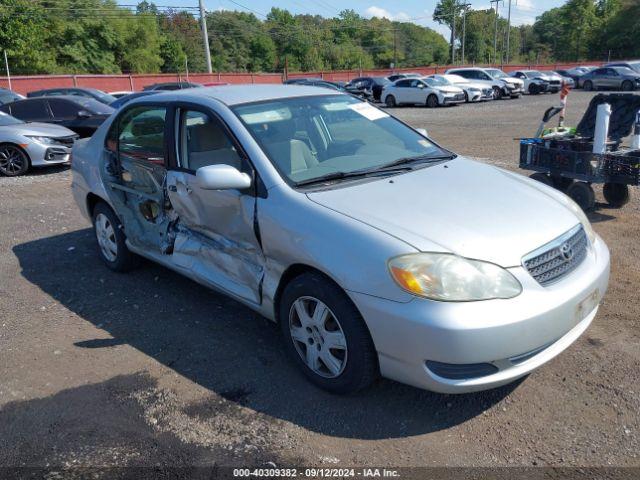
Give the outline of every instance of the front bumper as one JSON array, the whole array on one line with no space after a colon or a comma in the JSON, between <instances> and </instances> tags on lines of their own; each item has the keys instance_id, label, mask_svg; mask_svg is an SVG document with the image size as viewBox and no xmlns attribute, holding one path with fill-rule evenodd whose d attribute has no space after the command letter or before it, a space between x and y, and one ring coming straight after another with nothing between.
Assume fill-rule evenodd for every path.
<instances>
[{"instance_id":1,"label":"front bumper","mask_svg":"<svg viewBox=\"0 0 640 480\"><path fill-rule=\"evenodd\" d=\"M443 95L441 103L443 105L448 105L464 103L466 100L464 94L458 94L454 95Z\"/></svg>"},{"instance_id":2,"label":"front bumper","mask_svg":"<svg viewBox=\"0 0 640 480\"><path fill-rule=\"evenodd\" d=\"M544 287L538 284L522 266L509 269L522 284L523 292L513 299L455 303L431 301L417 297L407 303L399 303L350 291L351 297L362 314L368 326L378 353L381 372L383 376L424 389L446 393L462 393L489 389L509 383L525 375L557 356L583 333L596 315L598 303L606 291L609 275L609 251L598 236L581 265L557 283ZM466 378L446 378L435 373L427 367L427 361L456 366L490 364L494 373Z\"/></svg>"},{"instance_id":3,"label":"front bumper","mask_svg":"<svg viewBox=\"0 0 640 480\"><path fill-rule=\"evenodd\" d=\"M67 164L70 162L71 154L71 148L69 147L56 145L45 145L37 142L29 143L26 149L29 155L31 161L31 165L35 167L51 165Z\"/></svg>"}]
</instances>

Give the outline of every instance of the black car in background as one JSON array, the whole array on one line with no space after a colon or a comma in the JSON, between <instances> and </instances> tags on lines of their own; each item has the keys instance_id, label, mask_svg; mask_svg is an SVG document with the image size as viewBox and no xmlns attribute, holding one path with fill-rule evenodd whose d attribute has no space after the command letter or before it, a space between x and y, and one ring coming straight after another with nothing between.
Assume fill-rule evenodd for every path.
<instances>
[{"instance_id":1,"label":"black car in background","mask_svg":"<svg viewBox=\"0 0 640 480\"><path fill-rule=\"evenodd\" d=\"M371 92L374 100L376 101L380 101L382 91L385 86L392 83L388 78L384 77L359 77L353 79L347 84L347 88L350 88L360 90L367 90Z\"/></svg>"},{"instance_id":2,"label":"black car in background","mask_svg":"<svg viewBox=\"0 0 640 480\"><path fill-rule=\"evenodd\" d=\"M13 102L21 99L26 98L25 97L11 90L3 88L0 88L0 105Z\"/></svg>"},{"instance_id":3,"label":"black car in background","mask_svg":"<svg viewBox=\"0 0 640 480\"><path fill-rule=\"evenodd\" d=\"M150 85L143 87L143 91L160 90L165 91L169 91L200 87L204 86L198 83L188 82L165 82L163 83L158 83Z\"/></svg>"},{"instance_id":4,"label":"black car in background","mask_svg":"<svg viewBox=\"0 0 640 480\"><path fill-rule=\"evenodd\" d=\"M409 78L418 78L423 76L422 74L413 72L408 72L410 73L396 73L388 76L387 78L389 81L394 82L400 79Z\"/></svg>"},{"instance_id":5,"label":"black car in background","mask_svg":"<svg viewBox=\"0 0 640 480\"><path fill-rule=\"evenodd\" d=\"M90 98L74 96L53 96L51 97L39 97L20 100L0 106L0 110L14 117L27 122L40 122L57 124L70 129L82 137L90 137L95 131L114 110L109 106Z\"/></svg>"},{"instance_id":6,"label":"black car in background","mask_svg":"<svg viewBox=\"0 0 640 480\"><path fill-rule=\"evenodd\" d=\"M322 78L293 78L285 81L284 84L293 85L299 85L323 87L348 93L368 100L372 97L370 91L365 91L367 90L352 87L350 83L346 84L339 82L333 82L321 79Z\"/></svg>"},{"instance_id":7,"label":"black car in background","mask_svg":"<svg viewBox=\"0 0 640 480\"><path fill-rule=\"evenodd\" d=\"M69 88L56 88L39 90L27 93L27 97L30 98L48 96L75 96L94 99L104 104L109 105L117 98L97 89L89 88L71 87Z\"/></svg>"}]
</instances>

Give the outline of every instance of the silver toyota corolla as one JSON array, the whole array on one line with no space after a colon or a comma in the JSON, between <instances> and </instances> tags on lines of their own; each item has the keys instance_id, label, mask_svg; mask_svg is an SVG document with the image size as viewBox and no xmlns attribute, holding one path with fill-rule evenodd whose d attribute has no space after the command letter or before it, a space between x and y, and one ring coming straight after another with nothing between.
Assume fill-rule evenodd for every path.
<instances>
[{"instance_id":1,"label":"silver toyota corolla","mask_svg":"<svg viewBox=\"0 0 640 480\"><path fill-rule=\"evenodd\" d=\"M0 174L8 176L17 176L26 173L30 166L37 167L69 163L72 145L79 136L67 128L58 125L42 123L26 123L0 111Z\"/></svg>"},{"instance_id":2,"label":"silver toyota corolla","mask_svg":"<svg viewBox=\"0 0 640 480\"><path fill-rule=\"evenodd\" d=\"M135 266L141 255L237 299L281 325L286 350L311 381L333 392L351 392L367 386L379 375L438 392L458 393L486 389L509 383L549 361L575 341L591 324L609 282L609 251L578 206L561 192L516 174L455 155L382 110L351 96L313 87L252 85L192 89L136 99L111 116L89 140L82 140L74 147L73 194L84 215L93 222L100 256L111 270L126 271Z\"/></svg>"}]
</instances>

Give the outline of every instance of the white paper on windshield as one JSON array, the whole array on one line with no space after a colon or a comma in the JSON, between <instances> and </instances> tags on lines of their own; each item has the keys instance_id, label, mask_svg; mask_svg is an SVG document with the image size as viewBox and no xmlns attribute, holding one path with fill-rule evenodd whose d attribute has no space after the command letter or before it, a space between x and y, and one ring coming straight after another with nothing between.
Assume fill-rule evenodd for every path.
<instances>
[{"instance_id":1,"label":"white paper on windshield","mask_svg":"<svg viewBox=\"0 0 640 480\"><path fill-rule=\"evenodd\" d=\"M248 113L240 115L243 120L248 124L268 123L291 119L291 113L289 109L285 108L282 108L274 110L268 110L260 112Z\"/></svg>"},{"instance_id":2,"label":"white paper on windshield","mask_svg":"<svg viewBox=\"0 0 640 480\"><path fill-rule=\"evenodd\" d=\"M381 110L380 110L365 102L354 104L349 105L350 109L358 113L368 119L374 121L383 118L389 117L389 115Z\"/></svg>"}]
</instances>

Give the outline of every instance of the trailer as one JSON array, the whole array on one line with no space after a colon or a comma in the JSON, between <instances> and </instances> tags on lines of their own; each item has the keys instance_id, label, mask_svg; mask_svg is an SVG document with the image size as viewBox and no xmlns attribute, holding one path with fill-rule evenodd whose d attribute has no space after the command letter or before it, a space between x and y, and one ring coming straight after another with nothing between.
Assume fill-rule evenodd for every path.
<instances>
[{"instance_id":1,"label":"trailer","mask_svg":"<svg viewBox=\"0 0 640 480\"><path fill-rule=\"evenodd\" d=\"M603 184L603 194L610 207L619 208L628 203L630 197L629 186L640 186L640 147L632 148L623 146L623 139L631 134L634 129L640 130L640 95L626 94L599 94L593 98L581 121L575 129L560 129L549 132L544 132L544 125L554 116L562 111L563 107L552 107L546 111L536 137L520 139L519 168L535 172L529 176L534 179L564 191L568 195L585 211L593 209L595 205L595 196L592 184ZM611 108L608 135L603 153L594 153L594 139L596 128L596 120L598 105L609 104ZM640 134L639 130L633 134Z\"/></svg>"}]
</instances>

